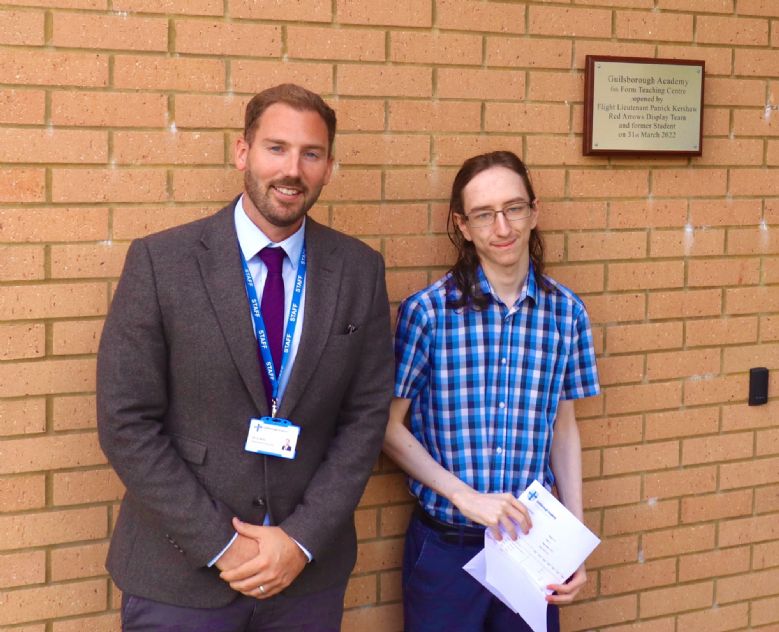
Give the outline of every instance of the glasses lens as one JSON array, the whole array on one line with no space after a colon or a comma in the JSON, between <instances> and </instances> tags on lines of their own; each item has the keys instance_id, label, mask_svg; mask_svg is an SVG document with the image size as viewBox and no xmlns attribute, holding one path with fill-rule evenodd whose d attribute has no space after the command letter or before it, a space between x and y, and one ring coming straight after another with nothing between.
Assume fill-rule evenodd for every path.
<instances>
[{"instance_id":1,"label":"glasses lens","mask_svg":"<svg viewBox=\"0 0 779 632\"><path fill-rule=\"evenodd\" d=\"M492 211L481 211L474 213L467 216L469 222L472 226L477 227L482 227L491 225L494 221L495 217L495 213Z\"/></svg>"}]
</instances>

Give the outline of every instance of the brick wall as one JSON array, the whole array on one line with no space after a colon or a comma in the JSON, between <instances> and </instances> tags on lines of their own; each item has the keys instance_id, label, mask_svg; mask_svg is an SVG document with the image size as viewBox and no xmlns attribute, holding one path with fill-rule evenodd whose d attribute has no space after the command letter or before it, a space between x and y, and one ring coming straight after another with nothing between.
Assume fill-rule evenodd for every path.
<instances>
[{"instance_id":1,"label":"brick wall","mask_svg":"<svg viewBox=\"0 0 779 632\"><path fill-rule=\"evenodd\" d=\"M439 276L452 259L445 233L446 200L453 173L465 156L506 147L524 156L535 174L552 273L583 296L592 316L604 394L577 405L583 439L587 522L604 540L589 562L590 581L581 600L564 611L564 629L648 632L779 628L779 398L760 408L747 408L747 370L754 365L779 369L779 112L766 107L779 103L779 0L527 0L0 0L0 629L30 632L117 631L119 594L104 573L103 560L122 489L96 444L93 391L96 343L130 239L213 212L239 190L241 180L231 166L231 144L241 125L243 105L254 92L280 81L296 81L326 95L339 113L338 170L314 217L363 239L385 255L393 302ZM705 152L700 159L582 157L583 64L586 53L706 60ZM382 458L356 515L361 540L358 564L348 592L345 630L399 631L399 564L409 505L402 475Z\"/></svg>"}]
</instances>

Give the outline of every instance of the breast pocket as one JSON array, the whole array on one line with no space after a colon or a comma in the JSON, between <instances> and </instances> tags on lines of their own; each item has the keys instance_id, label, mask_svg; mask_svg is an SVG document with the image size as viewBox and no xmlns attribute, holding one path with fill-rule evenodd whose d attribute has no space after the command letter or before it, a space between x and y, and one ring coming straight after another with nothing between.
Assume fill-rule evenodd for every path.
<instances>
[{"instance_id":1,"label":"breast pocket","mask_svg":"<svg viewBox=\"0 0 779 632\"><path fill-rule=\"evenodd\" d=\"M176 450L183 460L187 462L190 468L201 483L205 484L204 464L205 464L207 452L207 445L203 442L178 435L172 435L171 440Z\"/></svg>"}]
</instances>

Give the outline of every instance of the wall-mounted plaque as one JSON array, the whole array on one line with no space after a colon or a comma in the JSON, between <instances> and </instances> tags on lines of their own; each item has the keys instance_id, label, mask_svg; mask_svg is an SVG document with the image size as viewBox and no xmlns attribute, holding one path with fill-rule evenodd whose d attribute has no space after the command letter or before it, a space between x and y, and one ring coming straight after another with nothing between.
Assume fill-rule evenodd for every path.
<instances>
[{"instance_id":1,"label":"wall-mounted plaque","mask_svg":"<svg viewBox=\"0 0 779 632\"><path fill-rule=\"evenodd\" d=\"M588 56L586 57L585 80L585 131L584 154L649 154L702 155L704 61L601 56Z\"/></svg>"}]
</instances>

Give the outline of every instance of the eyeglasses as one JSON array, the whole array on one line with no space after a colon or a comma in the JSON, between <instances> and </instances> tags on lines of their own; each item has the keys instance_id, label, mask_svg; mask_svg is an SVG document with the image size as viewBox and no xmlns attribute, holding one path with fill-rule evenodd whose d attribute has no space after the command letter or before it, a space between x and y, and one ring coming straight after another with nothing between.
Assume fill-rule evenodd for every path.
<instances>
[{"instance_id":1,"label":"eyeglasses","mask_svg":"<svg viewBox=\"0 0 779 632\"><path fill-rule=\"evenodd\" d=\"M498 213L502 213L505 219L510 222L517 222L528 218L532 214L534 207L534 203L518 203L499 211L484 209L463 216L474 228L485 227L493 225L496 220Z\"/></svg>"}]
</instances>

